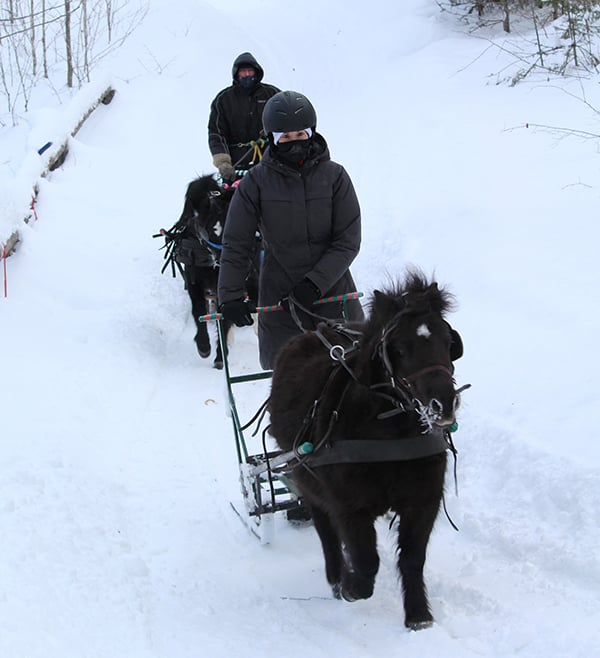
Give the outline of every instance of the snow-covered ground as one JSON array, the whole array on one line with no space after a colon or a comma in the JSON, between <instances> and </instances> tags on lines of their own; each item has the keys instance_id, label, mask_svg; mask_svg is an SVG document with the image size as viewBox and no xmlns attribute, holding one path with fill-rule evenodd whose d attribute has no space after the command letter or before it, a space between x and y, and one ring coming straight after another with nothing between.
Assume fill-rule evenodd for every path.
<instances>
[{"instance_id":1,"label":"snow-covered ground","mask_svg":"<svg viewBox=\"0 0 600 658\"><path fill-rule=\"evenodd\" d=\"M23 242L7 263L8 297L0 299L1 362L0 405L0 656L8 658L168 658L282 655L293 657L468 656L587 657L597 655L600 623L600 447L590 418L600 407L597 387L600 271L597 265L599 140L531 126L550 126L598 133L599 79L531 77L516 87L496 83L514 71L513 56L467 34L431 0L306 3L291 9L274 0L152 2L146 21L87 89L57 109L49 102L34 109L19 128L2 131L0 241L9 237L39 165L36 149L68 132L67 118L79 116L94 93L109 83L118 91L111 105L99 107L73 140L65 166L39 181L38 220L21 227ZM474 385L465 395L457 434L459 498L448 487L447 504L458 534L440 514L430 545L425 574L437 625L420 633L406 632L394 563L393 534L382 520L379 530L382 564L373 599L349 604L330 598L314 529L293 527L278 517L275 544L261 547L232 512L229 501L239 498L237 463L222 374L197 357L188 302L180 280L161 274L162 252L152 234L177 220L188 180L213 171L206 141L207 108L217 91L228 84L233 58L249 49L266 68L266 81L307 94L318 110L318 128L353 178L363 210L363 247L352 271L365 294L416 264L454 292L460 307L450 320L463 336L466 354L457 364L457 381ZM238 329L231 351L232 368L239 373L258 369L254 332ZM268 393L268 382L247 384L238 400L241 418L249 418Z\"/></svg>"}]
</instances>

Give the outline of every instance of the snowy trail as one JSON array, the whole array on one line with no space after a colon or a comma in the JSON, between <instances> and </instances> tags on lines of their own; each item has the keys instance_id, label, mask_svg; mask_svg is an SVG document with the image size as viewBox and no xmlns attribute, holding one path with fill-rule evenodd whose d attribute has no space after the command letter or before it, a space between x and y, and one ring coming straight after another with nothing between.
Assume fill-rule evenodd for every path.
<instances>
[{"instance_id":1,"label":"snowy trail","mask_svg":"<svg viewBox=\"0 0 600 658\"><path fill-rule=\"evenodd\" d=\"M0 555L0 656L10 658L172 658L270 655L275 648L290 658L411 656L430 657L507 656L585 658L598 654L600 567L598 560L600 489L597 454L577 429L583 414L565 403L565 428L570 428L569 413L579 422L563 441L552 431L543 443L529 431L545 418L529 419L521 406L502 414L525 389L518 379L528 376L530 343L516 341L523 369L488 347L505 338L504 327L556 346L570 327L534 286L506 291L512 265L540 251L535 267L561 253L562 243L538 246L551 200L526 226L508 202L494 216L484 203L497 189L483 189L477 158L484 130L470 114L453 134L433 103L457 81L440 75L428 98L404 107L407 131L427 115L429 128L405 146L411 154L398 165L405 188L400 207L378 197L369 164L338 137L336 157L348 161L363 203L365 242L355 272L366 287L379 285L381 273L412 257L425 256L453 275L467 341L465 358L457 363L458 384L471 382L474 390L466 392L457 435L459 497L455 498L449 470L446 501L458 534L440 513L430 544L425 576L437 624L425 633L404 630L401 594L395 571L394 533L383 519L377 524L382 564L372 599L349 604L330 599L318 541L311 527L293 527L277 516L276 543L262 548L230 509L230 500L239 500L237 463L222 374L196 356L188 301L180 279L161 274L162 252L152 234L177 220L188 180L211 169L205 146L205 109L218 84L190 86L190 75L165 73L119 80L113 104L98 109L78 134L66 164L41 184L37 224L25 228L25 240L10 264L10 295L1 305L5 378L1 402L7 427L0 429ZM423 86L415 62L441 26L429 20L426 30L396 46L408 90ZM345 24L336 33L324 22L319 28L333 56L326 73L351 53L363 24ZM237 331L230 356L234 372L257 371L256 337L250 328ZM512 120L528 103L492 87L481 93L490 123L504 101ZM592 255L593 231L576 260L575 236L587 229L577 214L565 250L570 256L562 270L586 266ZM337 113L329 87L322 86L323 123L344 133L356 123L352 112ZM267 395L268 383L257 381L236 394L242 419L249 418ZM414 0L390 12L389 37L401 19L421 26L423 2ZM218 45L218 30L205 41L177 39L183 62ZM473 159L464 166L476 182L451 195L462 175L454 159L463 145ZM410 169L431 165L441 188L432 195L427 176L410 178ZM495 124L491 145L521 154L516 134L500 142ZM547 395L544 370L526 413ZM524 323L529 309L535 318L549 312L553 326ZM598 321L593 317L577 337L586 345ZM232 17L215 8L212 20L222 29ZM467 105L482 90L477 86L455 101ZM231 37L248 36L238 16ZM587 388L582 404L594 408L595 394ZM523 172L537 166L531 145L528 156ZM396 232L386 230L396 214L403 219ZM531 194L545 196L541 174ZM305 69L297 71L295 82L311 80ZM582 303L575 297L566 301L567 311ZM558 292L577 287L565 278ZM562 373L567 371L563 352L557 356ZM560 181L556 160L547 168ZM562 214L574 196L557 204ZM445 246L460 236L452 254ZM281 43L264 44L278 54ZM372 93L379 79L367 80ZM358 112L369 100L357 99ZM432 233L442 246L431 247Z\"/></svg>"}]
</instances>

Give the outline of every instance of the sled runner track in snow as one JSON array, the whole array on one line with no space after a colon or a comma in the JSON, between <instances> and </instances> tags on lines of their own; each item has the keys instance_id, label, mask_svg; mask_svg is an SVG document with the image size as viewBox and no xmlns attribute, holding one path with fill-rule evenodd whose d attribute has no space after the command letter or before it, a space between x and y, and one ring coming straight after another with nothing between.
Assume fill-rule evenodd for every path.
<instances>
[{"instance_id":1,"label":"sled runner track in snow","mask_svg":"<svg viewBox=\"0 0 600 658\"><path fill-rule=\"evenodd\" d=\"M259 424L265 412L266 402L257 412L252 420L245 425L240 422L233 387L240 384L272 378L272 370L241 375L233 375L230 370L227 349L223 349L223 358L229 408L232 421L238 461L241 491L245 510L238 509L233 503L231 505L237 515L262 544L272 543L274 536L274 520L273 515L277 512L286 512L290 519L303 518L304 509L299 495L286 475L285 470L286 463L297 460L298 453L268 452L263 440L264 451L259 454L250 454L245 440L244 431L257 420ZM226 335L221 313L212 313L200 317L199 322L217 321L220 340L222 345L226 345ZM351 292L317 300L314 305L360 299L364 294L360 292ZM281 311L281 306L257 307L257 313Z\"/></svg>"}]
</instances>

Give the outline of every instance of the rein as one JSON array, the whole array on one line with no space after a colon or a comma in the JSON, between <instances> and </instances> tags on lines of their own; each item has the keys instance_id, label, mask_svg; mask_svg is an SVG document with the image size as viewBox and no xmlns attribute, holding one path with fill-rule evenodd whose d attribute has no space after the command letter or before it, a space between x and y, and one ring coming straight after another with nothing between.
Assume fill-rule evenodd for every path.
<instances>
[{"instance_id":1,"label":"rein","mask_svg":"<svg viewBox=\"0 0 600 658\"><path fill-rule=\"evenodd\" d=\"M327 350L334 364L319 397L313 402L293 442L293 449L287 453L279 453L274 461L267 459L265 470L270 470L280 464L286 465L282 470L289 470L301 466L309 469L314 466L339 463L372 463L388 461L406 461L430 456L451 450L455 459L455 470L457 452L453 444L449 429L437 427L427 415L423 404L414 394L413 383L426 374L438 371L445 373L454 383L452 370L441 364L429 365L396 380L388 353L387 340L392 330L396 328L402 316L415 310L407 307L400 312L384 327L371 357L380 359L389 381L368 385L362 383L349 363L360 350L360 340L364 334L341 323L315 314L290 298L289 302L291 314L300 329L307 334L298 317L295 307L320 321L314 333ZM376 418L381 421L401 413L416 412L425 427L425 431L416 436L401 438L394 436L372 439L345 439L330 441L330 436L339 417L339 410L352 382L366 388L368 392L390 403L393 408L379 413ZM345 372L349 377L330 415L325 434L316 440L312 438L314 420L321 402L339 372ZM333 342L323 333L327 327L348 342L348 346ZM250 426L268 403L268 398L257 414L244 428ZM466 385L456 391L457 395L471 385ZM391 389L390 393L382 392L382 388Z\"/></svg>"},{"instance_id":2,"label":"rein","mask_svg":"<svg viewBox=\"0 0 600 658\"><path fill-rule=\"evenodd\" d=\"M355 375L346 362L346 357L359 349L362 332L350 329L338 321L333 321L315 313L293 300L289 299L290 312L296 324L303 333L308 333L299 318L295 307L321 322L314 332L329 352L330 358L345 368L355 382L360 383ZM412 384L422 376L434 371L440 371L445 373L453 380L453 372L445 366L440 364L431 365L405 376L400 379L401 385L396 381L387 348L387 340L389 335L397 326L402 316L414 310L408 307L401 311L383 328L381 338L377 344L373 359L378 353L390 381L372 385L368 388L374 391L378 388L390 386L395 392L399 392L405 404L392 412L388 412L385 417L393 414L411 410L418 411L421 405L413 396L413 389ZM350 348L345 348L341 345L330 343L323 333L323 327L329 327L351 342ZM394 397L381 393L377 393L390 401L399 402Z\"/></svg>"},{"instance_id":3,"label":"rein","mask_svg":"<svg viewBox=\"0 0 600 658\"><path fill-rule=\"evenodd\" d=\"M250 152L252 152L252 158L250 164L251 165L255 164L263 158L263 149L269 142L268 138L262 138L262 137L255 140L250 140L247 142L242 142L229 145L232 147L242 148L248 146L249 148L236 163L233 164L234 168L246 159Z\"/></svg>"},{"instance_id":4,"label":"rein","mask_svg":"<svg viewBox=\"0 0 600 658\"><path fill-rule=\"evenodd\" d=\"M267 426L263 432L264 461L257 462L251 469L251 475L257 475L266 471L271 483L275 472L292 473L295 469L303 468L320 482L324 476L314 468L339 464L370 464L411 461L443 455L448 449L454 457L454 483L457 491L457 451L452 440L451 428L438 426L415 394L413 384L421 377L432 372L443 372L454 382L452 370L441 363L427 366L400 378L395 378L388 352L388 340L392 330L396 328L403 313L415 311L409 308L399 312L383 329L371 355L371 359L379 359L388 381L367 385L361 382L352 366L352 361L360 351L363 333L341 323L314 314L293 300L289 300L291 314L301 330L306 333L295 311L295 306L320 321L314 333L327 351L333 365L319 396L314 400L294 438L291 451L270 454L266 448ZM363 438L359 436L341 439L331 439L346 396L353 382L363 387L370 393L390 403L393 409L378 413L375 419L384 420L397 414L415 412L426 428L421 434L402 437L395 435L381 434L375 438ZM341 373L346 373L347 379L336 395L337 400L327 415L323 414L323 431L315 438L315 419L326 394ZM344 346L325 334L325 329L330 329L348 342ZM453 528L458 529L448 514L445 499L442 495L444 511ZM456 396L471 385L466 385L455 391ZM262 406L255 418L264 410ZM389 393L381 389L391 389Z\"/></svg>"},{"instance_id":5,"label":"rein","mask_svg":"<svg viewBox=\"0 0 600 658\"><path fill-rule=\"evenodd\" d=\"M255 476L267 471L269 481L273 484L273 474L277 472L290 473L299 468L305 469L317 480L322 480L322 474L314 470L318 467L339 464L370 464L409 461L433 457L450 451L454 459L454 483L457 491L457 451L452 440L450 428L436 426L430 421L426 424L427 430L421 434L404 437L393 435L380 435L376 438L361 438L331 439L333 432L340 415L340 410L353 382L366 388L368 392L392 404L393 409L378 414L376 418L382 420L401 413L416 412L422 420L425 413L421 402L413 396L412 383L429 372L440 371L453 378L450 369L440 364L428 366L401 378L402 386L394 379L390 360L382 358L387 352L387 347L384 343L391 329L390 325L386 326L371 358L380 358L389 381L367 386L361 383L351 365L352 359L360 352L360 340L363 334L344 325L308 312L322 320L314 331L334 363L318 398L314 400L295 436L289 452L269 453L266 446L266 437L269 425L263 431L263 458L251 468L251 475ZM314 437L314 423L321 404L341 373L346 373L347 377L326 422L321 436ZM332 342L323 332L327 327L347 341L347 346ZM263 420L269 399L243 429L251 425L258 416ZM444 511L453 528L459 530L449 516L443 497ZM380 391L382 387L392 387L391 394ZM393 322L396 327L398 320L397 316ZM260 430L260 421L255 433ZM462 387L457 394L466 388Z\"/></svg>"},{"instance_id":6,"label":"rein","mask_svg":"<svg viewBox=\"0 0 600 658\"><path fill-rule=\"evenodd\" d=\"M416 380L423 375L436 371L441 371L447 374L453 379L453 373L445 366L439 364L426 367L402 378L406 382L410 383Z\"/></svg>"},{"instance_id":7,"label":"rein","mask_svg":"<svg viewBox=\"0 0 600 658\"><path fill-rule=\"evenodd\" d=\"M456 453L449 430L435 425L423 404L416 396L413 385L421 376L438 371L444 373L454 381L452 372L447 366L440 364L427 366L398 379L394 375L389 355L387 341L392 330L398 326L402 316L414 309L406 308L397 315L384 327L371 358L379 358L384 368L388 381L367 386L360 381L348 360L352 361L353 356L359 352L362 333L337 322L322 318L298 305L300 309L322 320L314 332L328 352L330 357L335 364L320 396L313 404L294 443L294 454L302 465L318 466L325 464L412 460L438 454L450 449L454 455L456 468ZM416 412L426 431L415 437L401 438L395 437L372 439L353 439L329 441L328 437L338 416L342 402L352 381L367 388L368 392L390 403L393 409L380 412L375 418L383 420L402 413ZM342 368L348 374L349 378L332 413L326 437L322 437L316 444L302 442L301 437L309 435L317 408L332 380ZM346 347L339 343L333 344L324 333L325 328L331 329L350 343ZM301 327L296 314L291 313L297 323ZM466 385L457 391L457 395L470 385ZM294 310L293 301L289 309ZM380 389L391 389L389 393ZM297 452L302 447L302 454Z\"/></svg>"}]
</instances>

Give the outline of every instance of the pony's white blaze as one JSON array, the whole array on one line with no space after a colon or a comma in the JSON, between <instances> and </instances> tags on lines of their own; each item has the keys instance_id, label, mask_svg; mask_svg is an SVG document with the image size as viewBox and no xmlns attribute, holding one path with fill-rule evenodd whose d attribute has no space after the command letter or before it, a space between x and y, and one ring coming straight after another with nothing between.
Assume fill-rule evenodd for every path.
<instances>
[{"instance_id":1,"label":"pony's white blaze","mask_svg":"<svg viewBox=\"0 0 600 658\"><path fill-rule=\"evenodd\" d=\"M417 329L417 335L423 337L428 338L431 336L431 332L426 324L421 324Z\"/></svg>"},{"instance_id":2,"label":"pony's white blaze","mask_svg":"<svg viewBox=\"0 0 600 658\"><path fill-rule=\"evenodd\" d=\"M223 231L222 225L221 225L220 221L217 221L214 226L213 229L213 233L218 237L220 237Z\"/></svg>"}]
</instances>

